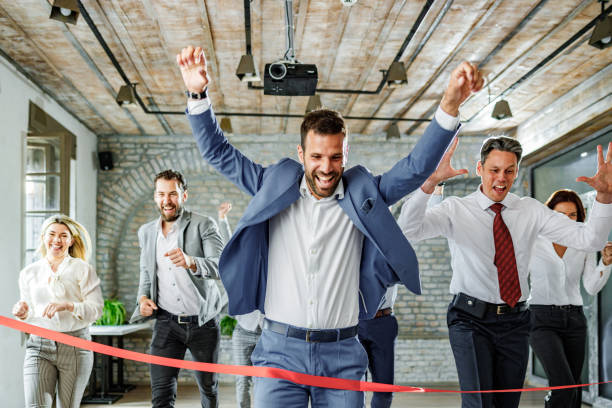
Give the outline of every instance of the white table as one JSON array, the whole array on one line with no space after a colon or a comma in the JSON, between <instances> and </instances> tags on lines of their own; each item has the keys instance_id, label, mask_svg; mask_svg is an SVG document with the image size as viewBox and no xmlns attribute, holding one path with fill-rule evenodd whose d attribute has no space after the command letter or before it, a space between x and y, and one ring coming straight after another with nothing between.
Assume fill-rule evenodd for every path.
<instances>
[{"instance_id":1,"label":"white table","mask_svg":"<svg viewBox=\"0 0 612 408\"><path fill-rule=\"evenodd\" d=\"M94 352L94 368L89 383L89 392L82 400L82 404L111 404L121 398L122 394L134 388L134 385L124 384L123 359L105 355L99 355ZM94 341L111 346L123 348L123 336L135 332L152 328L153 324L153 320L151 319L146 322L142 323L111 326L102 326L94 325L90 326L89 331ZM100 369L100 385L98 388L97 373L98 365ZM115 382L113 365L117 365L117 379Z\"/></svg>"}]
</instances>

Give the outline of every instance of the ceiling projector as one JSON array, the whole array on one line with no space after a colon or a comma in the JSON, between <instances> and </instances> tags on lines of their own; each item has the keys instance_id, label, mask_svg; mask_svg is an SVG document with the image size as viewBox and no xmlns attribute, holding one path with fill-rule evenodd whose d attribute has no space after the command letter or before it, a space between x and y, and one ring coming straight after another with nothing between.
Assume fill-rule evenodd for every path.
<instances>
[{"instance_id":1,"label":"ceiling projector","mask_svg":"<svg viewBox=\"0 0 612 408\"><path fill-rule=\"evenodd\" d=\"M316 65L310 64L293 63L288 61L280 61L265 65L264 76L264 95L271 95L294 96L307 96L315 94L318 78L318 73Z\"/></svg>"}]
</instances>

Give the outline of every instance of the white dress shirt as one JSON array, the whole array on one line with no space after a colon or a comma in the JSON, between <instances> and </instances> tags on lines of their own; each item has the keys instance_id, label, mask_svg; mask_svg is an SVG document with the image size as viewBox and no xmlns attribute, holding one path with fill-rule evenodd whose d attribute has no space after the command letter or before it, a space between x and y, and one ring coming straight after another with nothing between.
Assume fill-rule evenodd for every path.
<instances>
[{"instance_id":1,"label":"white dress shirt","mask_svg":"<svg viewBox=\"0 0 612 408\"><path fill-rule=\"evenodd\" d=\"M384 296L381 304L379 307L379 309L393 308L397 295L398 289L398 285L394 285L392 286L387 288L387 290Z\"/></svg>"},{"instance_id":2,"label":"white dress shirt","mask_svg":"<svg viewBox=\"0 0 612 408\"><path fill-rule=\"evenodd\" d=\"M419 189L404 203L398 222L406 237L411 241L418 241L442 235L448 239L453 273L450 286L450 293L455 294L461 292L487 302L498 304L504 303L500 297L497 268L494 264L495 249L492 228L495 213L489 208L494 202L484 195L479 187L477 191L463 198L450 197L433 207L427 209L427 202L430 196ZM502 202L504 206L501 215L511 234L513 243L522 295L520 300L525 300L529 297L528 272L529 261L533 247L539 235L543 236L562 245L592 252L603 249L612 225L612 204L602 204L595 201L587 223L576 223L563 214L553 211L533 198L521 197L510 192Z\"/></svg>"},{"instance_id":3,"label":"white dress shirt","mask_svg":"<svg viewBox=\"0 0 612 408\"><path fill-rule=\"evenodd\" d=\"M238 324L244 329L253 332L257 331L258 327L261 327L264 319L264 315L260 311L256 309L249 313L235 316Z\"/></svg>"},{"instance_id":4,"label":"white dress shirt","mask_svg":"<svg viewBox=\"0 0 612 408\"><path fill-rule=\"evenodd\" d=\"M199 294L191 279L188 275L191 271L185 268L175 266L173 262L167 257L163 255L171 250L178 248L178 231L179 218L175 221L165 237L162 231L162 221L160 216L157 230L156 251L156 271L158 282L158 296L157 303L159 307L175 315L198 315L200 310Z\"/></svg>"},{"instance_id":5,"label":"white dress shirt","mask_svg":"<svg viewBox=\"0 0 612 408\"><path fill-rule=\"evenodd\" d=\"M71 332L85 328L95 321L101 316L104 303L100 287L100 281L91 265L79 258L73 258L68 254L58 267L56 273L52 270L46 258L41 259L24 268L20 273L19 281L20 293L20 300L26 302L29 309L25 321L37 326L61 332ZM74 306L74 311L62 311L55 313L53 318L43 317L43 313L48 304L53 303L71 302Z\"/></svg>"},{"instance_id":6,"label":"white dress shirt","mask_svg":"<svg viewBox=\"0 0 612 408\"><path fill-rule=\"evenodd\" d=\"M529 266L531 286L531 293L528 303L536 305L572 305L579 306L583 304L580 288L580 278L582 278L585 289L591 295L597 294L607 282L610 274L611 265L605 266L601 260L597 265L595 253L581 251L568 247L562 258L558 256L551 241L543 237L539 237L534 245Z\"/></svg>"},{"instance_id":7,"label":"white dress shirt","mask_svg":"<svg viewBox=\"0 0 612 408\"><path fill-rule=\"evenodd\" d=\"M317 200L309 191L304 176L299 187L301 197L289 207L270 219L269 228L268 272L265 304L266 318L300 327L319 329L341 328L357 325L359 310L359 275L363 236L339 205L336 199L344 197L344 189L342 179L332 196Z\"/></svg>"}]
</instances>

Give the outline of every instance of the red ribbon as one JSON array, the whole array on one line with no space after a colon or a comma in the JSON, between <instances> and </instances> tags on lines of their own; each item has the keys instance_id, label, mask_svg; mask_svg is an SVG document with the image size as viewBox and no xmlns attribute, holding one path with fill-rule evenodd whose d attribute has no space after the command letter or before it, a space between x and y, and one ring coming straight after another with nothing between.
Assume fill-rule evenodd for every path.
<instances>
[{"instance_id":1,"label":"red ribbon","mask_svg":"<svg viewBox=\"0 0 612 408\"><path fill-rule=\"evenodd\" d=\"M303 385L354 391L387 392L426 392L449 393L489 393L535 391L542 391L581 387L612 382L608 381L588 384L520 389L491 390L481 391L466 391L450 390L394 385L303 374L279 368L229 365L189 361L163 357L117 348L36 326L0 315L0 325L23 332L28 333L74 347L87 350L106 355L129 360L178 368L235 375L282 379Z\"/></svg>"}]
</instances>

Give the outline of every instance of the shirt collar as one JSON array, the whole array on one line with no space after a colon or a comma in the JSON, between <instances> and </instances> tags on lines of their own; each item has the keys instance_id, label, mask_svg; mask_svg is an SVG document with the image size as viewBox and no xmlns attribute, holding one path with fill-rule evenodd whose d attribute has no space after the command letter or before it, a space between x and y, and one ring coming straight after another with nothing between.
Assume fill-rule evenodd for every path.
<instances>
[{"instance_id":1,"label":"shirt collar","mask_svg":"<svg viewBox=\"0 0 612 408\"><path fill-rule=\"evenodd\" d=\"M482 192L481 187L482 189L482 184L480 184L477 189L476 196L476 200L479 206L483 210L485 210L495 203ZM517 196L510 192L509 191L505 198L500 202L506 208L511 208L520 200Z\"/></svg>"},{"instance_id":2,"label":"shirt collar","mask_svg":"<svg viewBox=\"0 0 612 408\"><path fill-rule=\"evenodd\" d=\"M310 197L317 201L324 201L334 199L343 199L344 195L344 189L342 177L340 180L334 192L331 196L318 200L313 196L308 187L306 181L306 176L303 174L299 188L301 197Z\"/></svg>"},{"instance_id":3,"label":"shirt collar","mask_svg":"<svg viewBox=\"0 0 612 408\"><path fill-rule=\"evenodd\" d=\"M185 210L183 209L182 208L180 216L174 221L172 226L169 232L174 232L178 227L183 217ZM157 231L160 232L162 231L162 220L161 215L158 219L157 224Z\"/></svg>"}]
</instances>

